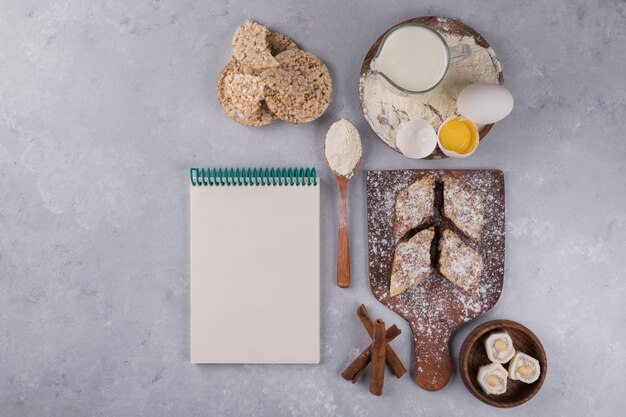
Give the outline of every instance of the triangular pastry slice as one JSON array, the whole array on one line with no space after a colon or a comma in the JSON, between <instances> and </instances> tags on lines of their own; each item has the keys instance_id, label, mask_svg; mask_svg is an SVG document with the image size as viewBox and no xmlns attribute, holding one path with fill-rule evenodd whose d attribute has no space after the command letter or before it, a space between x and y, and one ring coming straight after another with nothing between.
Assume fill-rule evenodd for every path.
<instances>
[{"instance_id":1,"label":"triangular pastry slice","mask_svg":"<svg viewBox=\"0 0 626 417\"><path fill-rule=\"evenodd\" d=\"M431 243L434 237L434 228L429 228L418 233L406 242L401 242L397 244L394 255L390 284L390 295L394 296L402 293L412 286L418 285L429 277L431 272L431 258L430 253Z\"/></svg>"},{"instance_id":2,"label":"triangular pastry slice","mask_svg":"<svg viewBox=\"0 0 626 417\"><path fill-rule=\"evenodd\" d=\"M439 272L468 295L473 296L477 295L483 269L483 260L481 255L472 248L468 246L453 232L445 229L439 241L439 260L438 264Z\"/></svg>"},{"instance_id":3,"label":"triangular pastry slice","mask_svg":"<svg viewBox=\"0 0 626 417\"><path fill-rule=\"evenodd\" d=\"M396 239L400 239L410 230L418 226L428 219L434 212L434 201L435 179L434 174L427 174L397 193L395 207L395 213L393 231Z\"/></svg>"},{"instance_id":4,"label":"triangular pastry slice","mask_svg":"<svg viewBox=\"0 0 626 417\"><path fill-rule=\"evenodd\" d=\"M483 225L485 208L484 203L480 195L458 179L448 175L444 176L444 190L443 194L444 198L443 204L444 216L451 220L462 232L475 241L480 238Z\"/></svg>"}]
</instances>

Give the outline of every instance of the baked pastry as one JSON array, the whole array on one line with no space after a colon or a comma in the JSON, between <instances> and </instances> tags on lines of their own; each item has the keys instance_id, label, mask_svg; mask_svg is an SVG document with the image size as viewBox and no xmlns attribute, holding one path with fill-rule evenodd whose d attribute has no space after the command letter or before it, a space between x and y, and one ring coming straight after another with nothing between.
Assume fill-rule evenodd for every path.
<instances>
[{"instance_id":1,"label":"baked pastry","mask_svg":"<svg viewBox=\"0 0 626 417\"><path fill-rule=\"evenodd\" d=\"M444 175L443 210L444 216L451 220L464 234L474 240L479 240L483 225L485 208L483 200L479 194L457 178L449 175Z\"/></svg>"},{"instance_id":2,"label":"baked pastry","mask_svg":"<svg viewBox=\"0 0 626 417\"><path fill-rule=\"evenodd\" d=\"M453 232L445 229L439 241L439 263L438 261L439 272L468 295L473 296L477 295L483 269L483 260L480 254L472 248L468 246Z\"/></svg>"},{"instance_id":3,"label":"baked pastry","mask_svg":"<svg viewBox=\"0 0 626 417\"><path fill-rule=\"evenodd\" d=\"M429 173L417 180L407 187L397 193L395 205L395 213L393 229L394 236L397 240L403 237L407 232L423 223L434 214L435 175Z\"/></svg>"},{"instance_id":4,"label":"baked pastry","mask_svg":"<svg viewBox=\"0 0 626 417\"><path fill-rule=\"evenodd\" d=\"M419 232L406 242L402 242L398 243L395 249L390 282L390 295L394 296L402 293L412 286L418 285L429 277L431 270L431 258L430 253L431 243L434 237L434 228L429 228Z\"/></svg>"}]
</instances>

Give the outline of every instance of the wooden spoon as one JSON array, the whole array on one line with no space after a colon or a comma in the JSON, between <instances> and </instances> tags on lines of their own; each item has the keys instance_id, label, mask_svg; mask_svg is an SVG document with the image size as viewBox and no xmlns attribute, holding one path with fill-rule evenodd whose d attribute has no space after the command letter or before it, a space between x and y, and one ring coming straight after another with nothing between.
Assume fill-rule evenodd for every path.
<instances>
[{"instance_id":1,"label":"wooden spoon","mask_svg":"<svg viewBox=\"0 0 626 417\"><path fill-rule=\"evenodd\" d=\"M350 285L350 267L349 246L347 224L347 206L346 202L348 190L348 185L349 181L358 167L361 157L360 146L360 136L358 136L359 146L359 154L357 159L349 172L337 172L333 166L333 161L330 161L326 150L327 144L329 140L329 134L333 132L333 127L339 123L348 123L354 131L358 134L355 127L349 122L343 119L341 119L332 125L326 137L326 141L324 147L324 153L327 164L334 175L338 186L339 196L339 221L338 242L337 265L337 283L340 288L348 288Z\"/></svg>"}]
</instances>

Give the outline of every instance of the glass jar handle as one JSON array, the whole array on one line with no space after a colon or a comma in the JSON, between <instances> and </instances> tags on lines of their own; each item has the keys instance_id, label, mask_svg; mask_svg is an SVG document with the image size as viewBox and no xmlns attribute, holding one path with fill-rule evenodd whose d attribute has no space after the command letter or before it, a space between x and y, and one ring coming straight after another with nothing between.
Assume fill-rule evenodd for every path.
<instances>
[{"instance_id":1,"label":"glass jar handle","mask_svg":"<svg viewBox=\"0 0 626 417\"><path fill-rule=\"evenodd\" d=\"M467 45L463 44L459 44L454 46L449 47L450 63L453 64L462 60L466 58L471 55L471 48Z\"/></svg>"}]
</instances>

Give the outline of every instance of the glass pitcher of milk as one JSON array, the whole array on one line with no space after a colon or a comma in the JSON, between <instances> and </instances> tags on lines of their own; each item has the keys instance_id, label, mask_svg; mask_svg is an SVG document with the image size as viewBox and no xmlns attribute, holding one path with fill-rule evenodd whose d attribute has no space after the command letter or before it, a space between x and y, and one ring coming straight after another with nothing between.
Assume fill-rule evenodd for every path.
<instances>
[{"instance_id":1,"label":"glass pitcher of milk","mask_svg":"<svg viewBox=\"0 0 626 417\"><path fill-rule=\"evenodd\" d=\"M451 63L460 61L470 55L471 51L468 45L460 45L449 47L443 37L435 29L416 23L406 23L394 27L384 36L370 65L371 70L384 78L393 92L403 96L424 93L430 91L439 85L443 81Z\"/></svg>"}]
</instances>

